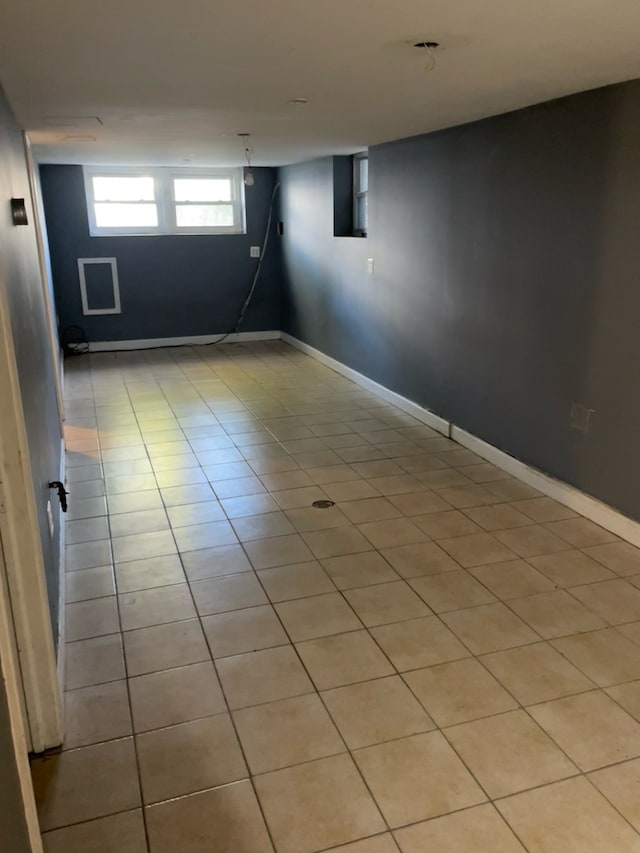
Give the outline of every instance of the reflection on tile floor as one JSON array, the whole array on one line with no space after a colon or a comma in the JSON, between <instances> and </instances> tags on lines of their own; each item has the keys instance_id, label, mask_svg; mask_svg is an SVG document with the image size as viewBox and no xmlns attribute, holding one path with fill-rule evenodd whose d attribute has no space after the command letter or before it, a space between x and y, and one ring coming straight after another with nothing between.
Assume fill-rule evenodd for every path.
<instances>
[{"instance_id":1,"label":"reflection on tile floor","mask_svg":"<svg viewBox=\"0 0 640 853\"><path fill-rule=\"evenodd\" d=\"M640 853L640 552L281 342L83 356L66 364L68 474L66 740L63 751L32 761L45 853L395 853ZM318 498L336 502L330 510L310 507Z\"/></svg>"}]
</instances>

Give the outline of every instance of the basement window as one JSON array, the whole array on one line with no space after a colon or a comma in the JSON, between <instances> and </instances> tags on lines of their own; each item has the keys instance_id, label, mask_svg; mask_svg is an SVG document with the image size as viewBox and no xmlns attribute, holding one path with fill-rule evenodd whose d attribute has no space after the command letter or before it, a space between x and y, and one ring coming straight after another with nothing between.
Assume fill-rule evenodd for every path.
<instances>
[{"instance_id":1,"label":"basement window","mask_svg":"<svg viewBox=\"0 0 640 853\"><path fill-rule=\"evenodd\" d=\"M85 167L84 172L89 228L91 236L201 234L245 234L244 186L241 169L135 168Z\"/></svg>"},{"instance_id":2,"label":"basement window","mask_svg":"<svg viewBox=\"0 0 640 853\"><path fill-rule=\"evenodd\" d=\"M354 235L364 237L367 235L368 222L368 152L363 152L353 156L353 231Z\"/></svg>"}]
</instances>

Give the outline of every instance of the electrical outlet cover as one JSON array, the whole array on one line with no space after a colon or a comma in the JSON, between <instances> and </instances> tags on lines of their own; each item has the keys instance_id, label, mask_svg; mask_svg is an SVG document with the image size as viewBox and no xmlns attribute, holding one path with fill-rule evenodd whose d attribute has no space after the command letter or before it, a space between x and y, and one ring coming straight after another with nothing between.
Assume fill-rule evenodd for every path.
<instances>
[{"instance_id":1,"label":"electrical outlet cover","mask_svg":"<svg viewBox=\"0 0 640 853\"><path fill-rule=\"evenodd\" d=\"M250 249L250 257L253 258L260 258L260 247L258 246L251 246Z\"/></svg>"}]
</instances>

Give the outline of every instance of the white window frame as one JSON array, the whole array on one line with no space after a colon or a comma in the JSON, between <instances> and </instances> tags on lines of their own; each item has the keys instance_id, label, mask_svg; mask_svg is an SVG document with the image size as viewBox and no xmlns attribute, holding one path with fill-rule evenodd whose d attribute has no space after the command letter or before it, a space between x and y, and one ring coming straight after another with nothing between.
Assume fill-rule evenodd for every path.
<instances>
[{"instance_id":1,"label":"white window frame","mask_svg":"<svg viewBox=\"0 0 640 853\"><path fill-rule=\"evenodd\" d=\"M353 167L353 232L354 236L363 237L367 237L368 224L368 220L365 228L360 227L361 224L358 219L358 200L362 198L368 199L368 179L367 182L367 189L363 191L360 185L360 162L363 160L369 160L368 151L364 151L353 155L352 159ZM367 221L368 219L368 211L367 213Z\"/></svg>"},{"instance_id":2,"label":"white window frame","mask_svg":"<svg viewBox=\"0 0 640 853\"><path fill-rule=\"evenodd\" d=\"M242 168L134 167L87 166L83 168L89 230L90 236L198 235L229 235L246 233L246 221L243 172ZM96 222L93 178L102 176L119 177L152 177L154 181L154 193L158 216L158 225L149 227L137 226L111 227L98 226ZM230 179L232 188L232 202L234 213L234 224L230 226L201 226L178 227L176 220L176 207L173 181L180 178L195 178Z\"/></svg>"}]
</instances>

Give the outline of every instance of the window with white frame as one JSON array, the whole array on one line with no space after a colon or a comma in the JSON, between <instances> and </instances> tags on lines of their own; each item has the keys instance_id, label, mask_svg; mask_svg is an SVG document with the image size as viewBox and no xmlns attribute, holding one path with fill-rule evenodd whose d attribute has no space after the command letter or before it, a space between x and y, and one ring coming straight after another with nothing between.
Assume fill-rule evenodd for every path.
<instances>
[{"instance_id":1,"label":"window with white frame","mask_svg":"<svg viewBox=\"0 0 640 853\"><path fill-rule=\"evenodd\" d=\"M355 236L367 236L368 220L368 152L363 152L353 156L353 232Z\"/></svg>"},{"instance_id":2,"label":"window with white frame","mask_svg":"<svg viewBox=\"0 0 640 853\"><path fill-rule=\"evenodd\" d=\"M245 234L244 186L241 169L137 168L84 167L84 176L90 234L94 236L165 234Z\"/></svg>"}]
</instances>

